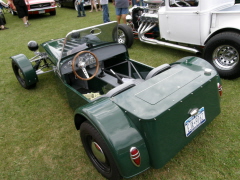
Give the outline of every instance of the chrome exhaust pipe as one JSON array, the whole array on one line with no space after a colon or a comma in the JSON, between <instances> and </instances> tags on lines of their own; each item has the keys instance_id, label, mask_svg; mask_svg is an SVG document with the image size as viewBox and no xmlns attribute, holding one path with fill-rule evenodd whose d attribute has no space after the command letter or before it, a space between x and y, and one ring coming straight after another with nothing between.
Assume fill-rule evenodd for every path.
<instances>
[{"instance_id":1,"label":"chrome exhaust pipe","mask_svg":"<svg viewBox=\"0 0 240 180\"><path fill-rule=\"evenodd\" d=\"M184 46L174 44L166 42L160 41L155 39L151 39L146 37L145 34L146 33L156 26L158 24L154 23L155 24L149 23L150 24L142 22L139 27L138 30L138 36L140 40L146 43L150 44L163 46L168 47L175 49L183 50L184 51L197 54L198 53L200 53L197 49L191 48Z\"/></svg>"}]
</instances>

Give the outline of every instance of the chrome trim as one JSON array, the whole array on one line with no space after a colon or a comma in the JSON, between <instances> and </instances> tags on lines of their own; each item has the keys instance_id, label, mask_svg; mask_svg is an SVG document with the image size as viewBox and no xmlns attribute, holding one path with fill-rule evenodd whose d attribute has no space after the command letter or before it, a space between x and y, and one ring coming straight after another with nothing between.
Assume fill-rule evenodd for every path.
<instances>
[{"instance_id":1,"label":"chrome trim","mask_svg":"<svg viewBox=\"0 0 240 180\"><path fill-rule=\"evenodd\" d=\"M146 23L142 22L139 27L138 30L138 36L140 40L146 43L150 44L163 46L172 48L177 49L183 50L187 52L194 53L199 53L199 51L197 49L193 48L191 48L183 46L170 43L161 41L155 39L151 39L144 36L146 35L143 35L152 29L152 28L156 27L157 24L156 23L152 24L154 23Z\"/></svg>"}]
</instances>

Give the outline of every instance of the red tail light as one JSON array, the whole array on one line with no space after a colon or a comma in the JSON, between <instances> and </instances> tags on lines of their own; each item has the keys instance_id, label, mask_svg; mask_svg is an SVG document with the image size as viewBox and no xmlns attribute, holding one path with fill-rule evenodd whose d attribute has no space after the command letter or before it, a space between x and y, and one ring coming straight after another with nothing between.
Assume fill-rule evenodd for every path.
<instances>
[{"instance_id":1,"label":"red tail light","mask_svg":"<svg viewBox=\"0 0 240 180\"><path fill-rule=\"evenodd\" d=\"M222 86L219 82L217 85L218 85L219 95L222 96Z\"/></svg>"},{"instance_id":2,"label":"red tail light","mask_svg":"<svg viewBox=\"0 0 240 180\"><path fill-rule=\"evenodd\" d=\"M141 163L140 153L138 149L135 147L131 147L130 152L130 157L132 161L135 166L139 167Z\"/></svg>"}]
</instances>

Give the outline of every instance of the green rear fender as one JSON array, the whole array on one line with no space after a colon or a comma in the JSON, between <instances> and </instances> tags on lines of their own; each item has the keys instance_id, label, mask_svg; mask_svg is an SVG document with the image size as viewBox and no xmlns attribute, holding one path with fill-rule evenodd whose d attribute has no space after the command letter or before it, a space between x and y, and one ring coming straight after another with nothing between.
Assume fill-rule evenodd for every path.
<instances>
[{"instance_id":1,"label":"green rear fender","mask_svg":"<svg viewBox=\"0 0 240 180\"><path fill-rule=\"evenodd\" d=\"M20 54L10 57L12 60L12 61L16 63L22 71L23 77L24 75L25 82L28 87L34 84L36 84L37 81L38 83L38 78L36 74L36 72L33 67L31 63L27 57L23 54Z\"/></svg>"},{"instance_id":2,"label":"green rear fender","mask_svg":"<svg viewBox=\"0 0 240 180\"><path fill-rule=\"evenodd\" d=\"M128 178L138 174L145 170L149 168L149 157L147 149L144 141L142 137L131 121L121 109L114 103L109 99L104 99L106 100L91 103L84 107L78 108L75 112L75 120L76 128L79 129L82 119L87 119L98 131L102 136L106 143L112 155L120 173L123 177ZM136 147L140 151L141 159L141 164L139 168L135 166L130 158L130 151L131 147Z\"/></svg>"}]
</instances>

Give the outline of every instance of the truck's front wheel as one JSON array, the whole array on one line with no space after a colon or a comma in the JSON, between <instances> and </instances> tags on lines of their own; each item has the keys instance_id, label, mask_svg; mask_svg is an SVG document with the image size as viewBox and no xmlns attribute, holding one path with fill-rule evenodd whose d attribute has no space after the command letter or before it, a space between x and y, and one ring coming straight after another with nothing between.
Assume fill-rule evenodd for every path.
<instances>
[{"instance_id":1,"label":"truck's front wheel","mask_svg":"<svg viewBox=\"0 0 240 180\"><path fill-rule=\"evenodd\" d=\"M83 122L80 128L80 136L85 150L88 156L95 167L105 178L113 180L117 180L121 179L118 169L110 152L106 144L103 139L99 133L91 124L87 122Z\"/></svg>"},{"instance_id":2,"label":"truck's front wheel","mask_svg":"<svg viewBox=\"0 0 240 180\"><path fill-rule=\"evenodd\" d=\"M219 34L218 34L211 38L207 43L204 49L204 55L203 53L204 58L208 61L215 67L218 72L221 78L232 79L239 77L240 73L240 34L233 32L224 32Z\"/></svg>"}]
</instances>

